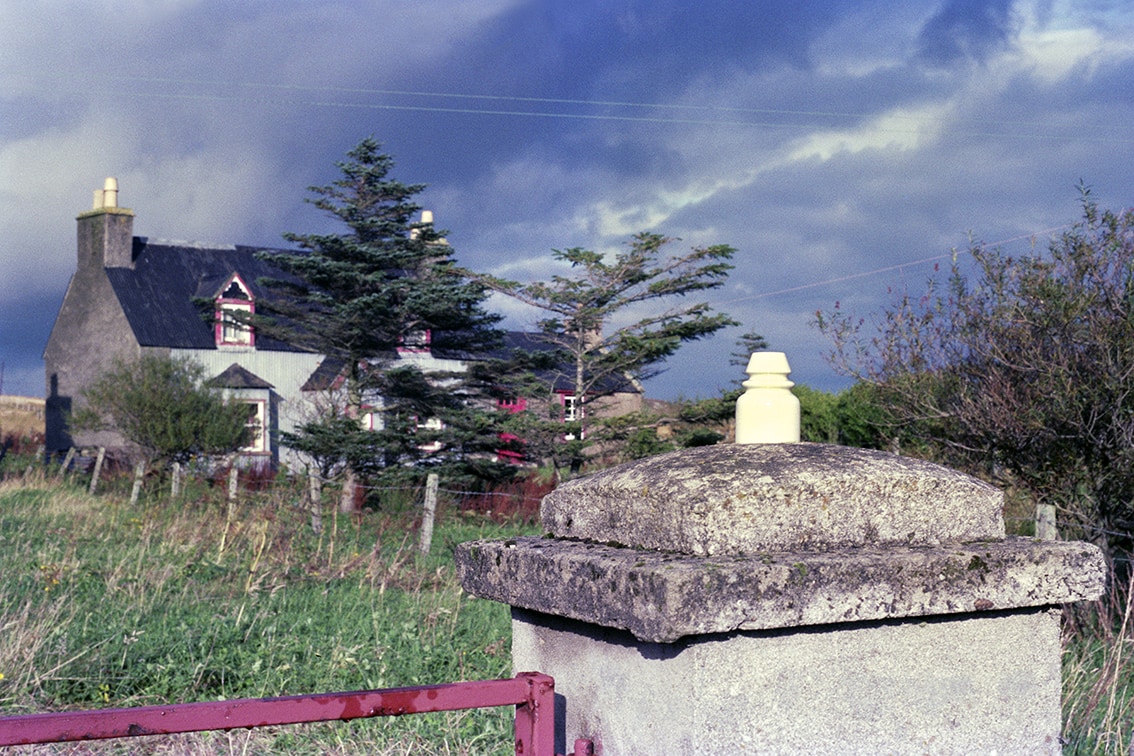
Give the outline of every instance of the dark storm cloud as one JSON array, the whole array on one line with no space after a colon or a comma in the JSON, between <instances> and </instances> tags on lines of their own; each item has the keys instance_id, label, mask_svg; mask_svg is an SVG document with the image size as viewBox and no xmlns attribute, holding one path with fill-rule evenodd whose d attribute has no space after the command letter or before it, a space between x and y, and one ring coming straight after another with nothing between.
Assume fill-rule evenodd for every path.
<instances>
[{"instance_id":1,"label":"dark storm cloud","mask_svg":"<svg viewBox=\"0 0 1134 756\"><path fill-rule=\"evenodd\" d=\"M409 87L497 97L521 97L544 101L470 101L469 107L543 114L499 119L440 115L417 124L431 139L465 147L452 158L462 163L485 163L541 144L556 143L556 151L547 156L585 165L608 163L612 160L643 158L621 144L613 147L617 154L608 153L602 136L619 130L619 123L589 120L598 117L673 118L683 114L632 106L659 103L700 88L710 91L732 75L777 66L807 69L809 43L843 12L848 3L807 1L793 4L770 2L735 3L718 0L703 3L588 0L584 2L525 2L491 19L454 47L438 66L407 76L402 83Z\"/></svg>"},{"instance_id":2,"label":"dark storm cloud","mask_svg":"<svg viewBox=\"0 0 1134 756\"><path fill-rule=\"evenodd\" d=\"M1107 207L1131 204L1134 107L1131 11L1112 3L988 2L737 2L507 0L391 2L195 2L72 5L70 14L31 0L19 9L0 3L0 188L0 302L0 359L6 363L6 389L40 392L42 343L74 265L74 218L106 175L119 175L123 204L136 209L136 234L276 246L282 231L323 232L335 228L303 201L306 187L335 180L335 163L363 136L375 135L397 159L396 178L430 185L421 199L447 230L462 265L519 279L547 276L551 248L617 249L634 231L651 230L684 239L679 246L723 242L738 247L737 268L715 302L790 354L795 380L829 388L839 384L819 357L827 345L808 323L814 311L838 301L864 315L878 307L891 287L920 284L932 268L915 262L964 245L969 230L987 241L1009 239L1075 219L1075 183L1082 177ZM707 394L732 379L726 360L736 333L691 346L649 390L657 396ZM32 312L37 328L12 329ZM526 318L502 303L514 326Z\"/></svg>"},{"instance_id":3,"label":"dark storm cloud","mask_svg":"<svg viewBox=\"0 0 1134 756\"><path fill-rule=\"evenodd\" d=\"M946 0L942 8L927 21L917 38L919 57L933 65L942 66L964 59L981 61L1011 40L1014 29L1012 21L1012 0Z\"/></svg>"},{"instance_id":4,"label":"dark storm cloud","mask_svg":"<svg viewBox=\"0 0 1134 756\"><path fill-rule=\"evenodd\" d=\"M33 291L20 292L0 299L0 382L0 393L17 394L37 396L43 394L44 376L41 356L54 322L54 318L62 299L62 291Z\"/></svg>"},{"instance_id":5,"label":"dark storm cloud","mask_svg":"<svg viewBox=\"0 0 1134 756\"><path fill-rule=\"evenodd\" d=\"M808 67L808 44L848 4L808 1L788 4L770 0L742 3L716 1L693 4L679 1L648 2L644 0L586 0L582 2L525 3L495 19L459 56L482 62L480 66L467 71L467 82L482 81L516 94L525 93L556 83L548 97L591 98L599 92L632 92L654 98L679 91L707 71L719 71L722 67L750 70L776 62L802 68Z\"/></svg>"}]
</instances>

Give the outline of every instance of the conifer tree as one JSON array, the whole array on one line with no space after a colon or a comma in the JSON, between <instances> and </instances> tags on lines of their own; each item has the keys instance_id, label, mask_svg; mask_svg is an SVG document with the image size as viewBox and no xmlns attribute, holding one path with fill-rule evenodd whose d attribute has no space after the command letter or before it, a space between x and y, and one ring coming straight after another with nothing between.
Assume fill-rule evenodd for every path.
<instances>
[{"instance_id":1,"label":"conifer tree","mask_svg":"<svg viewBox=\"0 0 1134 756\"><path fill-rule=\"evenodd\" d=\"M749 363L752 353L759 351L767 350L769 346L767 340L760 334L754 331L749 331L739 336L736 342L737 351L730 354L729 364L742 368L746 368Z\"/></svg>"},{"instance_id":2,"label":"conifer tree","mask_svg":"<svg viewBox=\"0 0 1134 756\"><path fill-rule=\"evenodd\" d=\"M550 459L558 471L565 466L576 472L587 457L587 448L602 440L596 419L586 406L625 390L641 390L641 382L661 372L663 362L687 342L706 337L723 328L738 324L725 314L713 312L708 303L673 304L688 295L722 286L733 266L729 262L735 250L726 244L695 248L682 255L666 257L663 249L674 240L655 233L642 232L634 236L623 251L610 256L580 248L553 251L554 260L569 264L571 272L554 276L548 281L523 284L487 276L477 276L486 286L547 314L536 326L543 351L518 354L514 364L524 369L502 370L513 393L536 399L545 411L515 417L516 435L524 439L529 450ZM566 425L556 402L555 390L563 384L570 387L572 404Z\"/></svg>"},{"instance_id":3,"label":"conifer tree","mask_svg":"<svg viewBox=\"0 0 1134 756\"><path fill-rule=\"evenodd\" d=\"M344 231L324 234L285 234L301 251L263 253L262 258L293 277L265 282L279 295L265 307L269 319L258 322L295 345L326 355L341 391L339 400L328 404L324 416L313 419L283 440L287 445L322 458L337 457L346 469L342 509L354 508L354 488L359 472L388 473L414 463L415 469L455 461L469 461L490 442L468 428L480 422L470 406L472 390L460 372L425 375L412 359L401 359L398 353L427 349L435 354L472 355L494 343L499 336L493 327L499 318L482 309L487 290L455 269L452 249L431 222L413 222L421 208L413 200L425 187L419 184L403 184L389 176L395 162L372 137L360 142L338 166L343 176L328 186L309 188L315 196L306 200L346 226ZM359 422L365 411L378 419L374 430L364 430Z\"/></svg>"}]
</instances>

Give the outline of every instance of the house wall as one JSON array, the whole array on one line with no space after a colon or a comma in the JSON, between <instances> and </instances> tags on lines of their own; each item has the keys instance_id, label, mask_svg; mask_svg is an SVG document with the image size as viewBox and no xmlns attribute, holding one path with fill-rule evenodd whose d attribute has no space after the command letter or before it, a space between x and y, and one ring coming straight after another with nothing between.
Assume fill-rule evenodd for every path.
<instances>
[{"instance_id":1,"label":"house wall","mask_svg":"<svg viewBox=\"0 0 1134 756\"><path fill-rule=\"evenodd\" d=\"M122 445L121 435L108 432L72 434L68 425L70 416L82 401L81 391L117 359L135 359L142 353L103 268L103 245L129 232L132 217L113 212L78 216L78 267L71 279L43 355L46 376L45 441L47 451L54 453L78 445Z\"/></svg>"},{"instance_id":2,"label":"house wall","mask_svg":"<svg viewBox=\"0 0 1134 756\"><path fill-rule=\"evenodd\" d=\"M219 349L209 350L171 349L171 356L192 358L203 366L208 377L218 375L235 362L272 385L276 401L272 403L277 412L272 429L282 431L292 431L301 423L314 417L314 407L300 389L322 360L322 356L317 354L293 352L262 351L253 349ZM273 449L278 449L278 461L293 468L302 464L298 457L288 449L279 449L277 439L272 439Z\"/></svg>"},{"instance_id":3,"label":"house wall","mask_svg":"<svg viewBox=\"0 0 1134 756\"><path fill-rule=\"evenodd\" d=\"M643 400L641 393L620 392L613 395L592 400L587 404L586 411L591 417L615 417L642 410Z\"/></svg>"},{"instance_id":4,"label":"house wall","mask_svg":"<svg viewBox=\"0 0 1134 756\"><path fill-rule=\"evenodd\" d=\"M425 351L407 351L398 352L399 361L416 367L426 373L443 373L447 372L462 373L467 369L466 363L460 360L435 357L432 353Z\"/></svg>"}]
</instances>

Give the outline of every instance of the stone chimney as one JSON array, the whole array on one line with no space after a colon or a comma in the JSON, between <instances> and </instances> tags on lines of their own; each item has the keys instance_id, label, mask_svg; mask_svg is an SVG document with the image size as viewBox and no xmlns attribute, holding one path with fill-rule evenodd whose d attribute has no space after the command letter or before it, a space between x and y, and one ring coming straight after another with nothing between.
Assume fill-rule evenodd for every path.
<instances>
[{"instance_id":1,"label":"stone chimney","mask_svg":"<svg viewBox=\"0 0 1134 756\"><path fill-rule=\"evenodd\" d=\"M77 233L78 267L80 271L96 267L107 268L133 267L133 227L134 213L131 209L118 207L118 187L116 178L106 178L103 189L95 190L92 210L80 214L77 219Z\"/></svg>"}]
</instances>

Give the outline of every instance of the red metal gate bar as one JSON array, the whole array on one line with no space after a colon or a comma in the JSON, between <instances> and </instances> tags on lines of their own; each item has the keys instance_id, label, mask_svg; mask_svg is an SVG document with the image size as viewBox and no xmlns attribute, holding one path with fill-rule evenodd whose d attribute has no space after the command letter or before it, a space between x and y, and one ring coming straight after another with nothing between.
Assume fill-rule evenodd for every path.
<instances>
[{"instance_id":1,"label":"red metal gate bar","mask_svg":"<svg viewBox=\"0 0 1134 756\"><path fill-rule=\"evenodd\" d=\"M555 703L554 680L550 676L539 673L520 673L514 680L526 680L528 686L525 700L517 703L514 722L515 734L515 753L519 756L555 756L554 746L555 730Z\"/></svg>"},{"instance_id":2,"label":"red metal gate bar","mask_svg":"<svg viewBox=\"0 0 1134 756\"><path fill-rule=\"evenodd\" d=\"M554 756L554 681L541 673L521 673L514 678L379 690L179 704L170 705L38 714L0 718L0 746L115 738L340 720L512 705L516 705L515 725L516 753L526 756Z\"/></svg>"}]
</instances>

